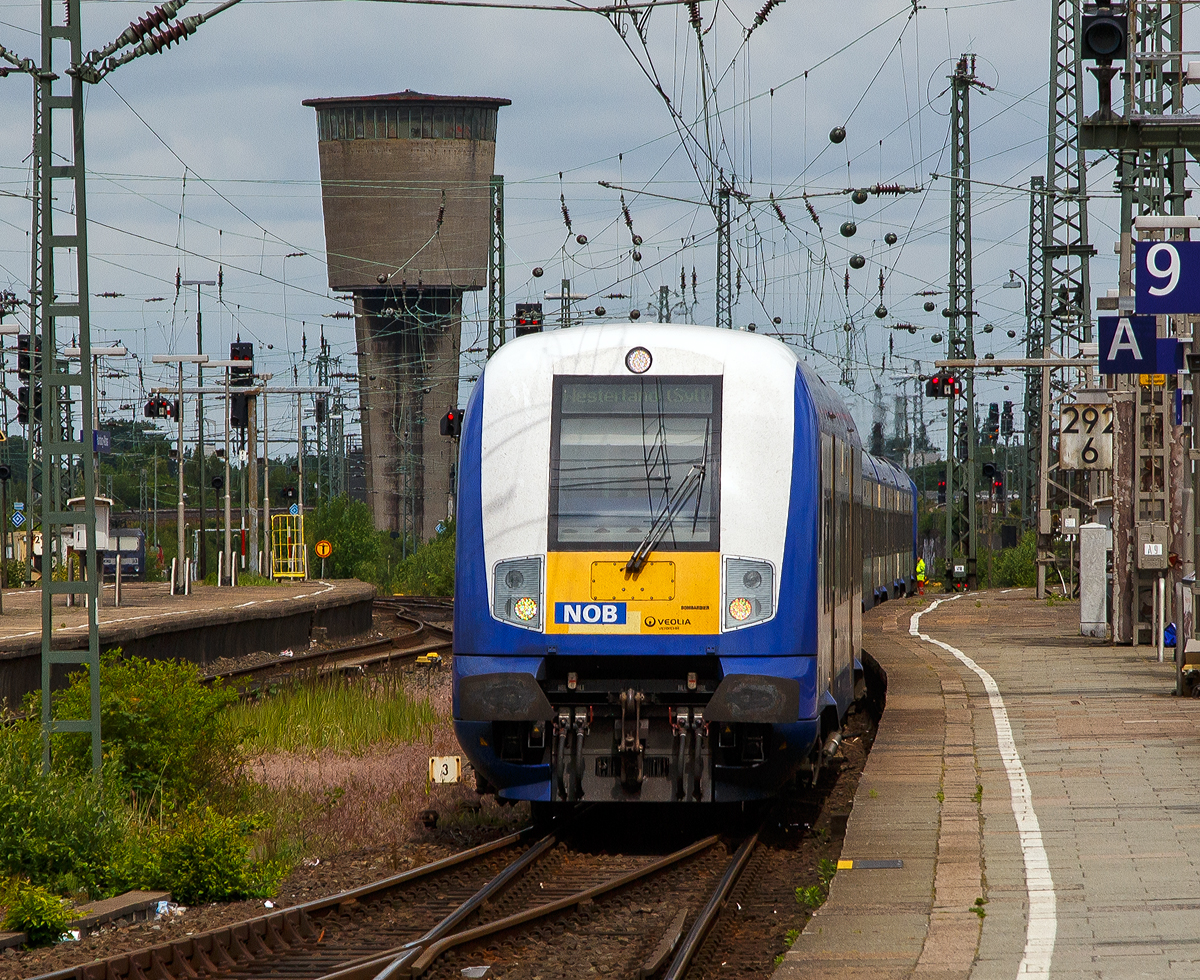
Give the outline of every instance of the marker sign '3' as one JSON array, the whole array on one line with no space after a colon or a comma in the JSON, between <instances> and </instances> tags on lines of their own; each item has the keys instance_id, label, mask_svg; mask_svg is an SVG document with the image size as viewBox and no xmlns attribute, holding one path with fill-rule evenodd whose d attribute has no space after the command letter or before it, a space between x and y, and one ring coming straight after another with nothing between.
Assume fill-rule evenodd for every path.
<instances>
[{"instance_id":1,"label":"marker sign '3'","mask_svg":"<svg viewBox=\"0 0 1200 980\"><path fill-rule=\"evenodd\" d=\"M1136 246L1136 311L1140 314L1173 314L1200 313L1200 242L1176 241L1138 242Z\"/></svg>"}]
</instances>

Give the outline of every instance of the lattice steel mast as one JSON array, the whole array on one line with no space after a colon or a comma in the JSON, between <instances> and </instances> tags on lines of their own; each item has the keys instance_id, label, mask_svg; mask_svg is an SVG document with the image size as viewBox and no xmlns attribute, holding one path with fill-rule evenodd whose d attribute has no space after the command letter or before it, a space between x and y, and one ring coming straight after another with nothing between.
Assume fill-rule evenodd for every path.
<instances>
[{"instance_id":1,"label":"lattice steel mast","mask_svg":"<svg viewBox=\"0 0 1200 980\"><path fill-rule=\"evenodd\" d=\"M973 359L975 355L973 336L973 294L971 240L971 187L969 96L972 86L984 87L974 76L974 55L962 55L951 77L951 130L950 247L948 354L949 359ZM947 572L952 574L958 556L963 559L968 587L974 587L976 579L976 450L973 371L969 368L963 372L963 396L950 399L947 412L946 493L946 512ZM955 457L960 453L964 464L957 480L965 491L965 500L960 503L956 487Z\"/></svg>"},{"instance_id":2,"label":"lattice steel mast","mask_svg":"<svg viewBox=\"0 0 1200 980\"><path fill-rule=\"evenodd\" d=\"M1088 238L1086 164L1079 134L1083 119L1082 76L1080 51L1081 5L1074 0L1056 0L1051 29L1050 90L1045 188L1048 195L1041 248L1040 357L1073 356L1081 344L1092 340L1090 272L1090 257L1096 253ZM1038 435L1038 597L1045 597L1046 566L1055 563L1050 515L1051 498L1068 500L1075 488L1051 474L1058 474L1057 415L1053 407L1069 387L1065 373L1042 368L1037 379L1040 420Z\"/></svg>"}]
</instances>

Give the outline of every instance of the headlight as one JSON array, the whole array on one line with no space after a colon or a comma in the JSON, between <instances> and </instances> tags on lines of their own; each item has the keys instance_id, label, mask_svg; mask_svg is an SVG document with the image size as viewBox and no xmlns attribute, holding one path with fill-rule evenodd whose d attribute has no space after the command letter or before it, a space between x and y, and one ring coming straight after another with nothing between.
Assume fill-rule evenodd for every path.
<instances>
[{"instance_id":1,"label":"headlight","mask_svg":"<svg viewBox=\"0 0 1200 980\"><path fill-rule=\"evenodd\" d=\"M528 629L541 631L542 627L542 569L543 559L539 557L530 557L501 562L494 567L493 614L499 620Z\"/></svg>"},{"instance_id":2,"label":"headlight","mask_svg":"<svg viewBox=\"0 0 1200 980\"><path fill-rule=\"evenodd\" d=\"M725 586L723 623L726 630L736 629L770 619L773 615L774 577L773 566L768 562L739 558L725 558Z\"/></svg>"}]
</instances>

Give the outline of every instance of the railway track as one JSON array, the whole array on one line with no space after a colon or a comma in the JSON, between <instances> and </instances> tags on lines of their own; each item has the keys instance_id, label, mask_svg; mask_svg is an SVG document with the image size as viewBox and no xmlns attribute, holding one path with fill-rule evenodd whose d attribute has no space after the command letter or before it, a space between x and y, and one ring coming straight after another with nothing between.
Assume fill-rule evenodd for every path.
<instances>
[{"instance_id":1,"label":"railway track","mask_svg":"<svg viewBox=\"0 0 1200 980\"><path fill-rule=\"evenodd\" d=\"M754 849L758 835L745 837L735 849L713 834L661 853L613 853L571 843L577 835L569 824L539 836L532 828L373 884L201 934L44 975L40 980L196 980L201 977L246 978L269 976L339 980L460 977L474 965L506 969L553 965L562 976L583 975L596 969L614 976L683 978Z\"/></svg>"},{"instance_id":2,"label":"railway track","mask_svg":"<svg viewBox=\"0 0 1200 980\"><path fill-rule=\"evenodd\" d=\"M375 600L374 606L395 612L396 619L410 629L404 634L303 653L262 663L238 667L205 675L204 682L211 683L221 680L248 691L264 683L285 680L300 674L326 675L336 673L360 672L397 662L413 660L424 654L444 654L452 647L452 631L422 618L449 618L452 608L451 601L430 597L383 597Z\"/></svg>"}]
</instances>

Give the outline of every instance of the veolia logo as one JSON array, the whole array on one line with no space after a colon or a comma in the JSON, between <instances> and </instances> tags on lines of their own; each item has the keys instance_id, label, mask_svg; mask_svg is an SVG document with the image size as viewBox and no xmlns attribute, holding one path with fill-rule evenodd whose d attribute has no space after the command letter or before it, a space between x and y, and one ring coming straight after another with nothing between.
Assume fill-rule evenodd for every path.
<instances>
[{"instance_id":1,"label":"veolia logo","mask_svg":"<svg viewBox=\"0 0 1200 980\"><path fill-rule=\"evenodd\" d=\"M653 628L656 624L656 619L652 616L647 616L644 620L644 625L649 628Z\"/></svg>"}]
</instances>

